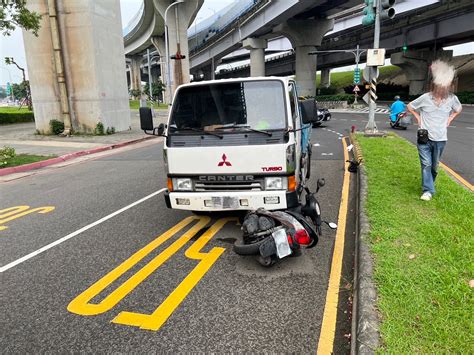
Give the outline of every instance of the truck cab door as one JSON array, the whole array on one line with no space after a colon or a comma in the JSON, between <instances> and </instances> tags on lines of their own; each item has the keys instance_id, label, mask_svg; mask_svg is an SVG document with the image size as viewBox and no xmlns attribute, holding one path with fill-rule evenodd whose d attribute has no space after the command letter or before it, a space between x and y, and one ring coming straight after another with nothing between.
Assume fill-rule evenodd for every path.
<instances>
[{"instance_id":1,"label":"truck cab door","mask_svg":"<svg viewBox=\"0 0 474 355\"><path fill-rule=\"evenodd\" d=\"M295 82L290 82L288 87L291 112L294 130L295 149L296 155L296 171L300 173L301 167L301 162L302 148L301 144L302 140L302 130L301 132L302 124L302 119L298 101L298 99ZM300 180L301 176L297 172L296 178Z\"/></svg>"}]
</instances>

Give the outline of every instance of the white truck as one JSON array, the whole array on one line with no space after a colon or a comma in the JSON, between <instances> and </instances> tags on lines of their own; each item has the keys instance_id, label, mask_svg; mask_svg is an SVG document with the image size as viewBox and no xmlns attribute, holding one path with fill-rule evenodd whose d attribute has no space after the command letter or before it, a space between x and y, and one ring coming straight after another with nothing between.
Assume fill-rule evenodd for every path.
<instances>
[{"instance_id":1,"label":"white truck","mask_svg":"<svg viewBox=\"0 0 474 355\"><path fill-rule=\"evenodd\" d=\"M317 118L314 100L299 101L295 81L289 78L271 77L256 77L196 82L180 86L175 93L167 123L154 128L150 109L140 108L141 127L146 133L165 136L163 153L168 183L165 197L167 208L196 211L255 210L262 207L268 210L283 210L299 206L301 192L310 173L311 145L309 141L312 124Z\"/></svg>"}]
</instances>

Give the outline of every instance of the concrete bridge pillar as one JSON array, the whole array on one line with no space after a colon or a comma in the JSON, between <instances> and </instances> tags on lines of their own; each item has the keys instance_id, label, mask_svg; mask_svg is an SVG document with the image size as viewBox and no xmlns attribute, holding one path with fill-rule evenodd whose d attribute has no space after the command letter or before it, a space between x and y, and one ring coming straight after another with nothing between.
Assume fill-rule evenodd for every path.
<instances>
[{"instance_id":1,"label":"concrete bridge pillar","mask_svg":"<svg viewBox=\"0 0 474 355\"><path fill-rule=\"evenodd\" d=\"M424 49L422 50L394 53L391 56L391 64L399 67L403 70L406 77L409 82L409 95L419 95L425 92L429 89L429 67L434 59L442 59L448 62L452 57L452 51L441 51L435 52L430 49Z\"/></svg>"},{"instance_id":2,"label":"concrete bridge pillar","mask_svg":"<svg viewBox=\"0 0 474 355\"><path fill-rule=\"evenodd\" d=\"M128 130L130 126L130 115L125 64L125 58L120 13L120 5L119 0L96 1L92 0L65 0L61 1L29 0L27 4L28 8L42 15L38 38L29 32L23 32L25 49L37 130L42 133L49 133L49 120L56 119L64 122L66 130L71 129L77 132L91 132L100 121L106 127L114 127L116 131Z\"/></svg>"},{"instance_id":3,"label":"concrete bridge pillar","mask_svg":"<svg viewBox=\"0 0 474 355\"><path fill-rule=\"evenodd\" d=\"M166 54L165 41L164 36L153 36L152 38L151 36L151 41L160 56L160 73L161 79L164 85L166 86L168 82L168 77L167 73L166 64L164 63L166 60ZM163 101L165 104L169 104L169 96L165 91L163 94ZM175 5L178 6L180 5Z\"/></svg>"},{"instance_id":4,"label":"concrete bridge pillar","mask_svg":"<svg viewBox=\"0 0 474 355\"><path fill-rule=\"evenodd\" d=\"M141 70L140 66L141 66L142 57L140 56L133 56L135 57L131 57L130 72L131 84L130 86L131 90L140 90L141 92Z\"/></svg>"},{"instance_id":5,"label":"concrete bridge pillar","mask_svg":"<svg viewBox=\"0 0 474 355\"><path fill-rule=\"evenodd\" d=\"M263 39L255 38L247 38L242 42L243 48L250 50L250 76L252 77L261 76L265 76L265 48L267 48L267 40Z\"/></svg>"},{"instance_id":6,"label":"concrete bridge pillar","mask_svg":"<svg viewBox=\"0 0 474 355\"><path fill-rule=\"evenodd\" d=\"M330 69L328 68L321 70L321 81L320 86L324 88L328 88L330 85Z\"/></svg>"},{"instance_id":7,"label":"concrete bridge pillar","mask_svg":"<svg viewBox=\"0 0 474 355\"><path fill-rule=\"evenodd\" d=\"M334 23L334 19L311 19L309 20L290 20L275 27L273 32L286 36L290 41L295 51L295 69L296 79L300 95L305 96L314 96L316 91L316 70L317 68L315 55L308 55L309 52L313 51L321 45L322 39L327 32L333 29Z\"/></svg>"},{"instance_id":8,"label":"concrete bridge pillar","mask_svg":"<svg viewBox=\"0 0 474 355\"><path fill-rule=\"evenodd\" d=\"M190 82L189 52L188 43L187 30L193 21L197 13L200 9L204 0L186 0L171 7L167 13L166 23L168 28L168 36L169 52L170 56L179 54L186 57L183 59L169 59L171 75L170 74L171 93L173 96L177 87L182 84ZM160 15L164 18L167 7L172 3L168 0L153 0L155 8Z\"/></svg>"}]
</instances>

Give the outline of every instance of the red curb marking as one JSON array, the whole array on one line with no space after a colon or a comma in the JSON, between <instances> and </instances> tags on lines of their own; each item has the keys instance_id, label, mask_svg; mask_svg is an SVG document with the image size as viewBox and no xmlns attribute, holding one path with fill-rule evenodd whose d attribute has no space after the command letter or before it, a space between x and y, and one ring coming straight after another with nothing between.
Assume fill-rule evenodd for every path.
<instances>
[{"instance_id":1,"label":"red curb marking","mask_svg":"<svg viewBox=\"0 0 474 355\"><path fill-rule=\"evenodd\" d=\"M80 151L45 160L38 162L31 163L13 167L0 169L0 176L4 176L10 174L23 172L40 168L59 163L64 162L68 160L82 156L94 154L105 151L120 148L132 144L139 143L146 140L152 139L157 137L144 137L138 139L95 148L90 150Z\"/></svg>"}]
</instances>

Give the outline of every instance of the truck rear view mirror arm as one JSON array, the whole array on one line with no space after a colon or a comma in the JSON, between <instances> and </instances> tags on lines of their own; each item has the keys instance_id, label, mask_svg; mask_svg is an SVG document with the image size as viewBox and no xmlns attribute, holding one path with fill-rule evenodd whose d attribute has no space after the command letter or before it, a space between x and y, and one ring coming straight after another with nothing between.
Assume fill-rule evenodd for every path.
<instances>
[{"instance_id":1,"label":"truck rear view mirror arm","mask_svg":"<svg viewBox=\"0 0 474 355\"><path fill-rule=\"evenodd\" d=\"M149 135L164 136L164 132L166 128L166 127L162 122L158 127L154 127L153 121L153 117L151 108L145 107L140 107L139 111L140 121L140 126L144 133ZM151 131L152 133L149 132Z\"/></svg>"}]
</instances>

